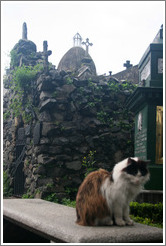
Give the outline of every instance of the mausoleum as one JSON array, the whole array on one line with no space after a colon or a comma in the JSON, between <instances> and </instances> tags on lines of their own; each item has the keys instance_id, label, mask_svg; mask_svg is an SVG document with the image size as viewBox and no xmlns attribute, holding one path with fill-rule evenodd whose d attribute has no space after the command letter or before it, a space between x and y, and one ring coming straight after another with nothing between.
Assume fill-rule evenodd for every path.
<instances>
[{"instance_id":1,"label":"mausoleum","mask_svg":"<svg viewBox=\"0 0 166 246\"><path fill-rule=\"evenodd\" d=\"M129 110L133 111L135 115L135 155L143 159L148 159L152 161L149 167L151 175L150 182L146 186L147 189L152 190L163 190L163 124L163 27L162 25L154 40L148 47L141 59L138 66L139 70L139 85L132 95L129 99L128 104Z\"/></svg>"}]
</instances>

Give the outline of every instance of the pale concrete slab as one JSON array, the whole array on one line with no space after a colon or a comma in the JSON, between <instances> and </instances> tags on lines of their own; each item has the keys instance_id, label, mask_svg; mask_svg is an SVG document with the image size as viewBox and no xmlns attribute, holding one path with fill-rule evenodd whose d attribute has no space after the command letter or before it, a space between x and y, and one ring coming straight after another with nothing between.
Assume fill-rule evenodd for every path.
<instances>
[{"instance_id":1,"label":"pale concrete slab","mask_svg":"<svg viewBox=\"0 0 166 246\"><path fill-rule=\"evenodd\" d=\"M69 207L49 202L39 199L4 199L3 208L4 218L10 220L10 221L30 230L37 234L41 235L46 238L53 241L57 239L70 243L141 243L153 243L151 242L161 243L163 239L163 230L159 228L152 227L136 223L134 226L128 226L124 227L112 226L90 227L80 226L75 223L76 217L76 213L74 208Z\"/></svg>"}]
</instances>

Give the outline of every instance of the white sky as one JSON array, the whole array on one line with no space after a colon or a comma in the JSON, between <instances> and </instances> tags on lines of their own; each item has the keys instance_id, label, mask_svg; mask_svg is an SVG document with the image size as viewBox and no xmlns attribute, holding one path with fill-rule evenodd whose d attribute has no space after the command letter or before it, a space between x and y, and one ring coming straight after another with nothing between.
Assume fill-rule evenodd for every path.
<instances>
[{"instance_id":1,"label":"white sky","mask_svg":"<svg viewBox=\"0 0 166 246\"><path fill-rule=\"evenodd\" d=\"M153 40L160 28L161 24L165 24L165 1L1 1L1 47L2 69L9 66L9 53L22 36L22 26L23 22L27 22L28 34L28 39L34 42L37 46L37 51L43 51L43 41L48 40L48 49L52 50L52 54L48 59L57 67L59 62L62 57L73 45L73 37L78 31L83 39L89 38L89 40L94 45L90 47L89 52L95 63L98 74L109 74L109 71L116 73L124 70L123 64L126 60L130 60L133 65L138 64L146 49Z\"/></svg>"}]
</instances>

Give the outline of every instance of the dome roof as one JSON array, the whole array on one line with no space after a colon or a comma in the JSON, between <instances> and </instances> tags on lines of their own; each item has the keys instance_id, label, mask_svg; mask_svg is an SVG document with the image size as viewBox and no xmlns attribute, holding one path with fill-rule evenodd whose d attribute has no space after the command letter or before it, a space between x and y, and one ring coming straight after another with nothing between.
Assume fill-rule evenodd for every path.
<instances>
[{"instance_id":1,"label":"dome roof","mask_svg":"<svg viewBox=\"0 0 166 246\"><path fill-rule=\"evenodd\" d=\"M77 72L85 63L88 64L89 67L92 73L92 74L96 75L96 68L94 63L90 55L88 53L87 56L85 50L81 47L75 46L68 50L66 54L64 55L60 61L57 69L60 71L65 70L63 71L68 71Z\"/></svg>"}]
</instances>

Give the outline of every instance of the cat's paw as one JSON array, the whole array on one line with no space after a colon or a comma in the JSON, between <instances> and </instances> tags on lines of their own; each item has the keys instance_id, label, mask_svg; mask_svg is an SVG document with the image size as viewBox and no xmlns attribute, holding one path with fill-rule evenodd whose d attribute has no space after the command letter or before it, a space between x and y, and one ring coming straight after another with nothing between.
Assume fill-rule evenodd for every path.
<instances>
[{"instance_id":1,"label":"cat's paw","mask_svg":"<svg viewBox=\"0 0 166 246\"><path fill-rule=\"evenodd\" d=\"M135 225L134 224L134 221L130 219L129 218L126 222L126 225L131 226Z\"/></svg>"},{"instance_id":2,"label":"cat's paw","mask_svg":"<svg viewBox=\"0 0 166 246\"><path fill-rule=\"evenodd\" d=\"M109 219L111 220L106 221L106 225L110 226L113 225L113 220Z\"/></svg>"},{"instance_id":3,"label":"cat's paw","mask_svg":"<svg viewBox=\"0 0 166 246\"><path fill-rule=\"evenodd\" d=\"M115 221L116 225L121 226L125 226L126 224L124 220L120 219L115 219Z\"/></svg>"},{"instance_id":4,"label":"cat's paw","mask_svg":"<svg viewBox=\"0 0 166 246\"><path fill-rule=\"evenodd\" d=\"M112 221L111 217L107 217L100 219L96 219L95 221L95 225L100 225L98 226L104 225L109 226L113 225L113 219Z\"/></svg>"}]
</instances>

